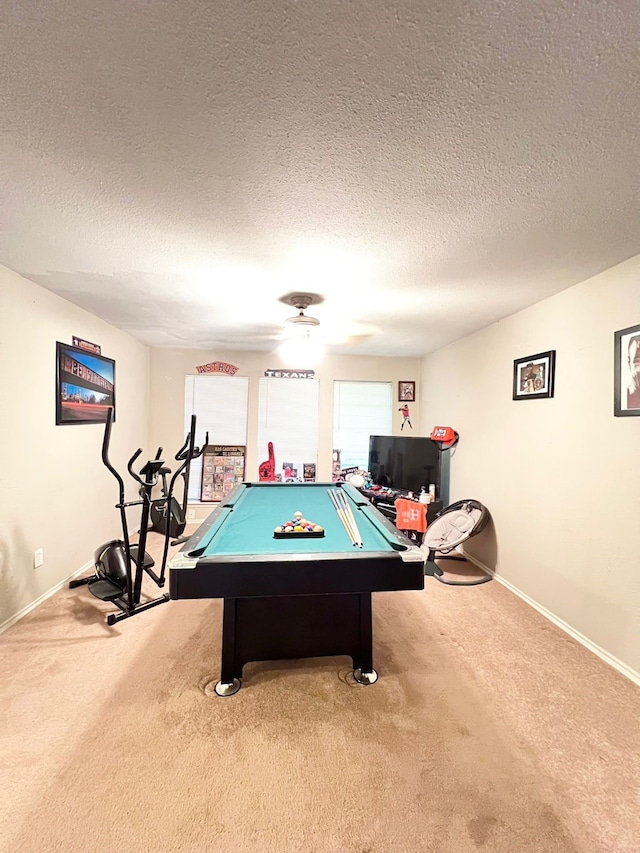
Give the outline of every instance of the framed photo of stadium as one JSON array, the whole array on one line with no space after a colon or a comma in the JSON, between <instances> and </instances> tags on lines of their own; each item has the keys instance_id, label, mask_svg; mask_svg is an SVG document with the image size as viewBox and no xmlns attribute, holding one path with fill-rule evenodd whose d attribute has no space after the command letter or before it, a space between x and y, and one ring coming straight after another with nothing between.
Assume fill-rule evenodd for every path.
<instances>
[{"instance_id":1,"label":"framed photo of stadium","mask_svg":"<svg viewBox=\"0 0 640 853\"><path fill-rule=\"evenodd\" d=\"M102 423L106 422L107 410L113 406L115 419L115 360L60 342L56 342L56 425Z\"/></svg>"}]
</instances>

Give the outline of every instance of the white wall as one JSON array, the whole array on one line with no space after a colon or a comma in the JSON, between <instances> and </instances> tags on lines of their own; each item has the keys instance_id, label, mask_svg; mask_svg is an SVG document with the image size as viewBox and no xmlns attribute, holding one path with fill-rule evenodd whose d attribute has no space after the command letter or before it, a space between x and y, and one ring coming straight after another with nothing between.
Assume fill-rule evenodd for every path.
<instances>
[{"instance_id":1,"label":"white wall","mask_svg":"<svg viewBox=\"0 0 640 853\"><path fill-rule=\"evenodd\" d=\"M587 640L623 671L640 674L640 417L613 417L614 331L640 323L640 255L428 357L423 362L421 410L422 421L452 425L462 436L451 461L451 502L469 496L483 501L492 513L493 525L468 543L467 550L509 584ZM553 349L557 351L556 387L553 399L512 401L513 359Z\"/></svg>"},{"instance_id":2,"label":"white wall","mask_svg":"<svg viewBox=\"0 0 640 853\"><path fill-rule=\"evenodd\" d=\"M71 344L72 334L101 345L103 354L116 360L116 401L117 421L113 428L112 459L118 470L138 446L146 446L148 430L149 349L94 316L12 272L0 266L0 367L3 391L0 400L0 627L93 559L93 552L101 543L119 534L119 513L113 508L117 500L117 484L101 463L102 424L55 426L55 376L56 340ZM34 570L34 549L44 548L44 566Z\"/></svg>"},{"instance_id":3,"label":"white wall","mask_svg":"<svg viewBox=\"0 0 640 853\"><path fill-rule=\"evenodd\" d=\"M197 373L196 367L214 361L222 361L238 366L237 376L249 376L249 410L246 472L248 479L257 479L258 466L267 456L267 447L257 447L258 378L268 369L280 369L282 365L275 353L254 352L153 349L151 355L151 443L164 446L167 460L184 442L184 385L185 375ZM318 480L331 481L333 418L333 380L386 381L393 383L393 399L397 400L398 380L416 381L416 403L410 405L412 416L413 435L422 435L419 413L421 359L403 358L376 358L338 356L326 358L313 368L320 385L320 438L318 458ZM394 407L394 432L398 434L403 420L397 403ZM205 505L196 517L205 517L209 510ZM427 435L433 425L428 423L423 426ZM304 382L304 379L282 379L288 382ZM211 443L215 443L215 438L210 436Z\"/></svg>"}]
</instances>

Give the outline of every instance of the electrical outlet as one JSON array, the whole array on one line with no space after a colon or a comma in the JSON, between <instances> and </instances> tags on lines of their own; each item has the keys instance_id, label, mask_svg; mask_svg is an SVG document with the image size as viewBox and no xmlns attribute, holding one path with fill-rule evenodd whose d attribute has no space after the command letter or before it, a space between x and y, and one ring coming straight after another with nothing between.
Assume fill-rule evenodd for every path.
<instances>
[{"instance_id":1,"label":"electrical outlet","mask_svg":"<svg viewBox=\"0 0 640 853\"><path fill-rule=\"evenodd\" d=\"M40 548L35 550L34 555L34 569L42 566L44 562L44 552L42 548Z\"/></svg>"},{"instance_id":2,"label":"electrical outlet","mask_svg":"<svg viewBox=\"0 0 640 853\"><path fill-rule=\"evenodd\" d=\"M195 509L192 508L187 510L187 519L191 520L195 518Z\"/></svg>"}]
</instances>

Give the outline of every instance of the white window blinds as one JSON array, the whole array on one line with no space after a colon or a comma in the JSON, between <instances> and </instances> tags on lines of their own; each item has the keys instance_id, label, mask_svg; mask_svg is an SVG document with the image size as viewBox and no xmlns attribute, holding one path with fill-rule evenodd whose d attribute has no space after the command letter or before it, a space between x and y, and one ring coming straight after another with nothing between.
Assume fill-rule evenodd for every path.
<instances>
[{"instance_id":1,"label":"white window blinds","mask_svg":"<svg viewBox=\"0 0 640 853\"><path fill-rule=\"evenodd\" d=\"M334 407L333 448L341 451L340 464L341 468L356 467L367 470L369 451L369 435L390 435L392 431L393 406L392 397L392 383L378 382L334 381Z\"/></svg>"},{"instance_id":2,"label":"white window blinds","mask_svg":"<svg viewBox=\"0 0 640 853\"><path fill-rule=\"evenodd\" d=\"M196 414L196 445L202 447L208 430L210 444L238 445L247 446L247 421L249 381L247 377L239 377L196 375L187 375L185 379L185 437L190 427L191 415ZM201 457L191 463L188 500L197 503L200 499L202 468Z\"/></svg>"},{"instance_id":3,"label":"white window blinds","mask_svg":"<svg viewBox=\"0 0 640 853\"><path fill-rule=\"evenodd\" d=\"M258 422L257 438L258 444L258 464L268 459L268 443L273 442L276 475L282 475L284 466L288 464L317 465L319 428L319 381L314 379L285 379L261 377L259 381ZM300 471L297 478L302 479Z\"/></svg>"}]
</instances>

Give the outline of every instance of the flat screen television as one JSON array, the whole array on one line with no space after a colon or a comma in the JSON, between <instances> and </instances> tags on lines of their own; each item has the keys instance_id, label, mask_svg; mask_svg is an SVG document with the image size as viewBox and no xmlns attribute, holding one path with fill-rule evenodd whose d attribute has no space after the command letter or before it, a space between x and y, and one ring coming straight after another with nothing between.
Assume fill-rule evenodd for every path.
<instances>
[{"instance_id":1,"label":"flat screen television","mask_svg":"<svg viewBox=\"0 0 640 853\"><path fill-rule=\"evenodd\" d=\"M441 451L438 444L427 437L372 435L369 441L369 459L368 468L374 484L398 490L410 491L418 495L424 485L427 490L430 484L436 484L436 500L442 500L444 505L448 505L449 477L449 452Z\"/></svg>"}]
</instances>

